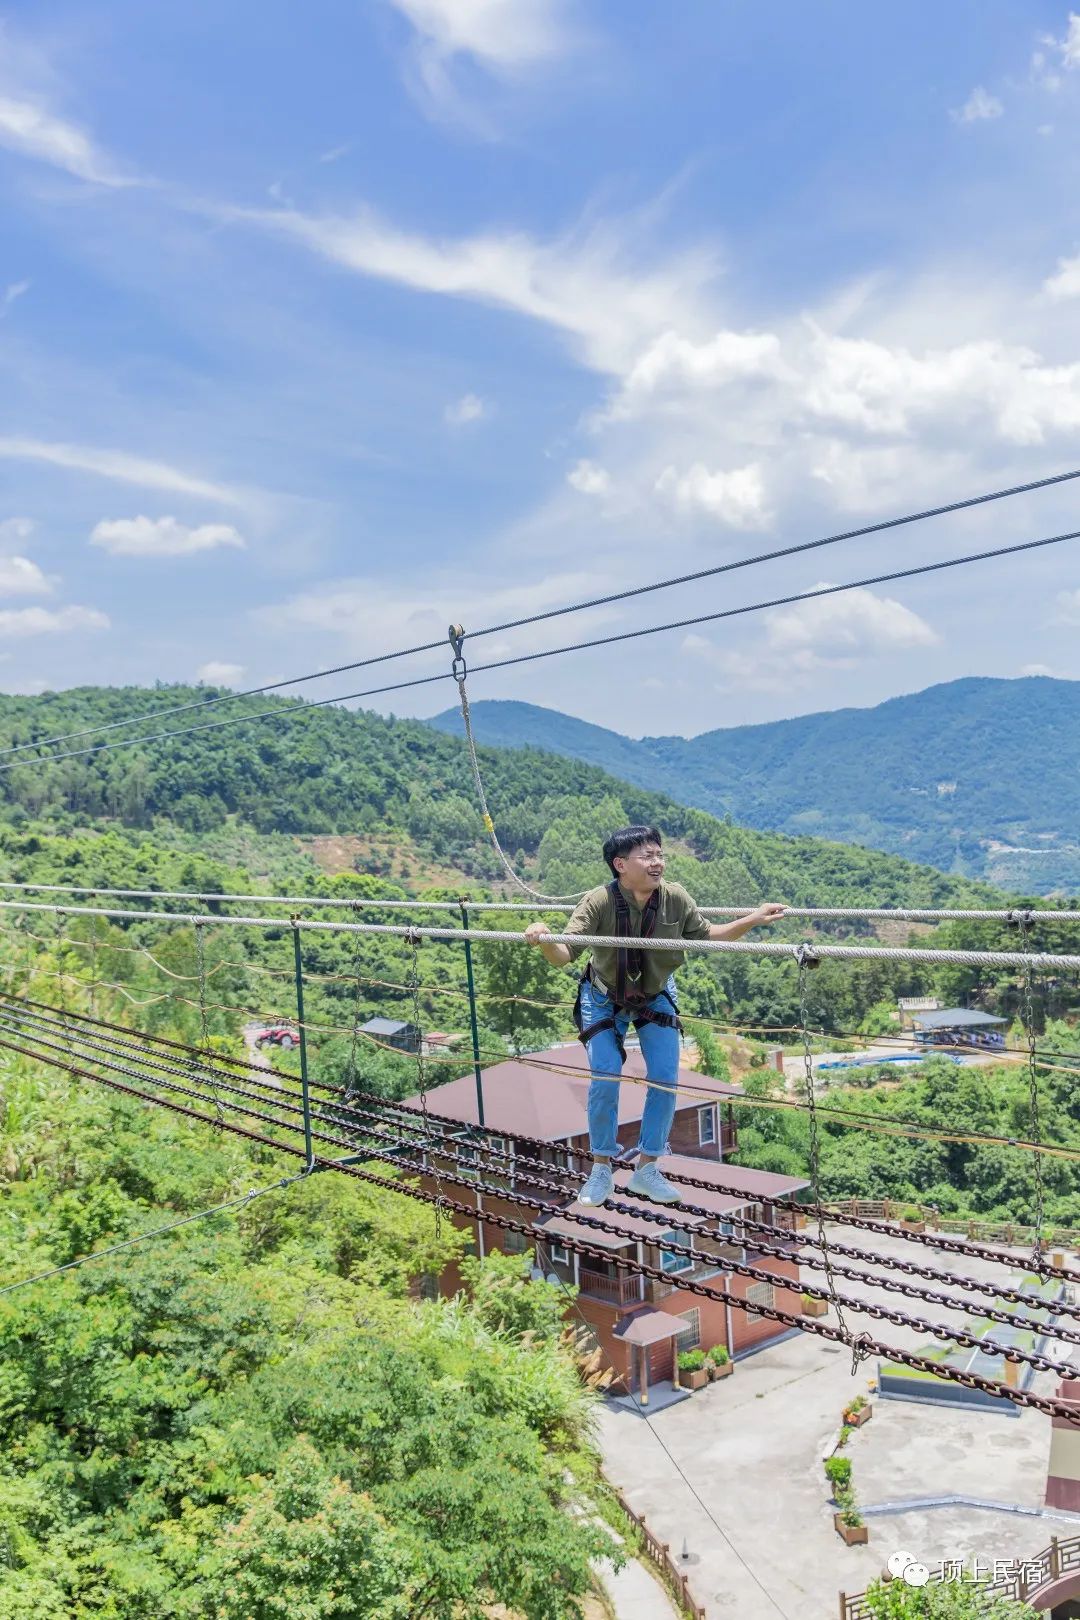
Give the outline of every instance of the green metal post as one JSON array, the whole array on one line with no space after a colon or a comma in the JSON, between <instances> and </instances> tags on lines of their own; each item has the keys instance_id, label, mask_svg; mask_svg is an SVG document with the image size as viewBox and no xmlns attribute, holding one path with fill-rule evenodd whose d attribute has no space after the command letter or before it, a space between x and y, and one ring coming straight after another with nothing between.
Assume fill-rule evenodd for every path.
<instances>
[{"instance_id":1,"label":"green metal post","mask_svg":"<svg viewBox=\"0 0 1080 1620\"><path fill-rule=\"evenodd\" d=\"M484 1128L485 1120L482 1075L481 1071L478 1027L471 942L467 937L464 941L472 1043L478 1114L478 1125ZM467 931L469 927L469 916L465 899L461 898L460 905L463 929Z\"/></svg>"},{"instance_id":2,"label":"green metal post","mask_svg":"<svg viewBox=\"0 0 1080 1620\"><path fill-rule=\"evenodd\" d=\"M303 986L303 970L299 930L293 918L294 967L296 1000L299 1030L299 1043L305 1149L308 1171L314 1168L310 1106Z\"/></svg>"}]
</instances>

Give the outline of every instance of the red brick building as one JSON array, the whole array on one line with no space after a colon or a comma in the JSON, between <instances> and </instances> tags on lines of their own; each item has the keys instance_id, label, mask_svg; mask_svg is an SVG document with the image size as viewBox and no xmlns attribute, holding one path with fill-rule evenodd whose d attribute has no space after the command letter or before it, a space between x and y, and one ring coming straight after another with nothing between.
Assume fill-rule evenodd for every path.
<instances>
[{"instance_id":1,"label":"red brick building","mask_svg":"<svg viewBox=\"0 0 1080 1620\"><path fill-rule=\"evenodd\" d=\"M682 1069L679 1085L694 1093L677 1104L665 1169L717 1183L715 1189L687 1188L686 1200L710 1211L708 1216L673 1215L673 1221L691 1232L672 1232L652 1221L607 1211L593 1212L620 1229L618 1235L587 1230L573 1222L574 1202L553 1213L541 1190L535 1193L534 1239L475 1221L470 1232L477 1252L522 1252L534 1246L538 1271L577 1285L579 1307L623 1386L636 1391L671 1378L676 1351L723 1344L735 1359L786 1330L733 1304L734 1299L800 1312L799 1270L795 1260L759 1253L736 1237L730 1219L739 1214L791 1232L792 1212L776 1209L774 1199L789 1198L807 1186L807 1181L737 1166L727 1157L738 1143L730 1105L740 1088ZM484 1131L488 1145L512 1156L505 1176L483 1175L523 1196L533 1196L524 1171L516 1175L512 1164L519 1154L583 1176L589 1164L586 1106L589 1076L585 1050L577 1043L530 1056L528 1063L510 1060L483 1071ZM476 1129L478 1116L475 1076L469 1075L428 1093L431 1111ZM628 1083L620 1090L619 1141L629 1149L635 1144L646 1088ZM476 1192L477 1211L523 1219L522 1208L492 1194ZM666 1274L662 1282L620 1272L613 1261L616 1255L656 1267ZM769 1276L754 1282L724 1271L724 1257L747 1261ZM689 1279L708 1281L727 1296L721 1301L696 1297L678 1286ZM611 1255L611 1260L577 1256L559 1240L571 1236ZM633 1199L625 1191L629 1169L615 1169L619 1199L655 1213L659 1206ZM629 1049L624 1074L645 1078L641 1052ZM657 1239L680 1245L678 1255L657 1249ZM442 1286L453 1290L459 1279L448 1273Z\"/></svg>"}]
</instances>

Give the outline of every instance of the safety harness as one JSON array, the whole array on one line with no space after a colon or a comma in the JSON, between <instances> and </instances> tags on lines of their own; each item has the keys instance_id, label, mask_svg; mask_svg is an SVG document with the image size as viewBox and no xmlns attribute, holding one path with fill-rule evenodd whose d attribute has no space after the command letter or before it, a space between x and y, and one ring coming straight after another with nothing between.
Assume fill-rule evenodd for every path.
<instances>
[{"instance_id":1,"label":"safety harness","mask_svg":"<svg viewBox=\"0 0 1080 1620\"><path fill-rule=\"evenodd\" d=\"M614 987L602 986L612 1001L611 1014L583 1028L582 1015L582 985L596 982L591 960L580 978L573 1016L579 1039L586 1047L593 1036L609 1029L613 1030L622 1064L626 1057L624 1040L617 1027L616 1018L620 1012L628 1012L635 1031L650 1023L683 1032L676 1004L666 989L658 993L671 1005L671 1014L651 1009L650 1000L639 986L644 970L644 951L627 946L619 945L616 957L616 982ZM630 909L617 880L608 885L616 916L616 935L622 940L653 937L659 906L659 890L654 890L642 911L640 935L633 931Z\"/></svg>"}]
</instances>

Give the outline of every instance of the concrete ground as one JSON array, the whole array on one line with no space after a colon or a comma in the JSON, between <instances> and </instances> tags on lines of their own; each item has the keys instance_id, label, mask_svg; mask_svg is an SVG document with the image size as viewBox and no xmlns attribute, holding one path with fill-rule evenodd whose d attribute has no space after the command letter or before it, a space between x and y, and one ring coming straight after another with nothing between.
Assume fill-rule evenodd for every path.
<instances>
[{"instance_id":1,"label":"concrete ground","mask_svg":"<svg viewBox=\"0 0 1080 1620\"><path fill-rule=\"evenodd\" d=\"M890 1553L903 1548L929 1567L944 1560L1023 1560L1048 1544L1051 1536L1080 1534L1080 1518L1042 1515L1051 1419L1019 1408L964 1410L874 1398L874 1417L848 1441L855 1490L871 1532L868 1546L846 1548L835 1533L822 1464L834 1444L845 1402L874 1385L876 1361L864 1362L853 1378L850 1352L803 1333L738 1363L734 1376L645 1421L635 1412L606 1404L599 1425L606 1472L661 1538L680 1548L685 1536L694 1560L687 1572L695 1595L711 1620L787 1616L789 1620L833 1620L840 1589L856 1593L881 1572ZM830 1226L832 1237L970 1276L1004 1278L1003 1268L897 1240ZM841 1292L958 1326L966 1320L960 1314L841 1280ZM881 1322L848 1308L848 1325L898 1347L916 1349L927 1342L926 1334ZM968 1495L1001 1507L914 1505L929 1497ZM1042 1395L1054 1393L1056 1376L1038 1373L1031 1388ZM1054 1344L1056 1358L1080 1357L1080 1347ZM702 1501L697 1501L664 1449L666 1445Z\"/></svg>"}]
</instances>

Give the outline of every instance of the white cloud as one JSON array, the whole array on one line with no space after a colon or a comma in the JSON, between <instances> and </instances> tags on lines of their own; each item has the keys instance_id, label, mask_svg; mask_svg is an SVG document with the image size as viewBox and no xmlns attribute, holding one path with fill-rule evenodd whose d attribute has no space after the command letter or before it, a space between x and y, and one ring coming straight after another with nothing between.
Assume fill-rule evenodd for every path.
<instances>
[{"instance_id":1,"label":"white cloud","mask_svg":"<svg viewBox=\"0 0 1080 1620\"><path fill-rule=\"evenodd\" d=\"M51 443L23 437L2 437L0 441L0 458L40 462L70 470L90 473L116 481L169 492L212 499L228 505L242 505L244 499L238 491L186 473L169 465L120 451L60 443Z\"/></svg>"},{"instance_id":2,"label":"white cloud","mask_svg":"<svg viewBox=\"0 0 1080 1620\"><path fill-rule=\"evenodd\" d=\"M489 413L484 401L478 396L472 393L467 393L458 400L447 405L444 410L444 420L450 425L463 425L483 419Z\"/></svg>"},{"instance_id":3,"label":"white cloud","mask_svg":"<svg viewBox=\"0 0 1080 1620\"><path fill-rule=\"evenodd\" d=\"M321 164L329 165L335 163L348 154L352 149L352 143L345 143L320 153L317 160Z\"/></svg>"},{"instance_id":4,"label":"white cloud","mask_svg":"<svg viewBox=\"0 0 1080 1620\"><path fill-rule=\"evenodd\" d=\"M604 468L587 459L580 459L567 475L567 482L580 493L591 496L607 495L611 487L610 475Z\"/></svg>"},{"instance_id":5,"label":"white cloud","mask_svg":"<svg viewBox=\"0 0 1080 1620\"><path fill-rule=\"evenodd\" d=\"M36 607L0 610L0 636L23 638L41 634L64 634L87 630L93 631L109 629L109 620L105 614L95 609L73 605L55 610Z\"/></svg>"},{"instance_id":6,"label":"white cloud","mask_svg":"<svg viewBox=\"0 0 1080 1620\"><path fill-rule=\"evenodd\" d=\"M30 538L34 528L32 521L21 517L14 517L4 520L0 520L0 549L12 543L20 543Z\"/></svg>"},{"instance_id":7,"label":"white cloud","mask_svg":"<svg viewBox=\"0 0 1080 1620\"><path fill-rule=\"evenodd\" d=\"M1062 623L1080 625L1080 589L1061 591L1057 593L1057 621Z\"/></svg>"},{"instance_id":8,"label":"white cloud","mask_svg":"<svg viewBox=\"0 0 1080 1620\"><path fill-rule=\"evenodd\" d=\"M683 651L718 673L723 681L722 689L778 694L809 686L823 673L852 670L867 658L884 651L934 646L940 639L931 626L900 603L862 588L839 595L771 611L761 617L764 635L747 648L739 651L692 632L683 638Z\"/></svg>"},{"instance_id":9,"label":"white cloud","mask_svg":"<svg viewBox=\"0 0 1080 1620\"><path fill-rule=\"evenodd\" d=\"M756 377L783 377L780 339L773 333L721 331L706 341L696 343L670 328L649 344L632 365L611 411L613 417L630 416L657 396L679 390L695 392L722 388L734 381Z\"/></svg>"},{"instance_id":10,"label":"white cloud","mask_svg":"<svg viewBox=\"0 0 1080 1620\"><path fill-rule=\"evenodd\" d=\"M31 283L28 279L8 284L0 295L0 318L4 317L10 310L17 300L23 296L30 289Z\"/></svg>"},{"instance_id":11,"label":"white cloud","mask_svg":"<svg viewBox=\"0 0 1080 1620\"><path fill-rule=\"evenodd\" d=\"M48 595L53 588L50 580L32 560L19 555L0 556L0 596Z\"/></svg>"},{"instance_id":12,"label":"white cloud","mask_svg":"<svg viewBox=\"0 0 1080 1620\"><path fill-rule=\"evenodd\" d=\"M225 547L244 549L245 541L233 526L221 524L206 524L194 527L181 523L169 516L153 519L140 515L134 519L104 520L95 525L90 544L100 547L113 555L140 557L169 557L192 554Z\"/></svg>"},{"instance_id":13,"label":"white cloud","mask_svg":"<svg viewBox=\"0 0 1080 1620\"><path fill-rule=\"evenodd\" d=\"M563 7L559 0L389 0L406 17L423 40L441 55L468 54L487 67L505 71L558 53L568 40L562 22Z\"/></svg>"},{"instance_id":14,"label":"white cloud","mask_svg":"<svg viewBox=\"0 0 1080 1620\"><path fill-rule=\"evenodd\" d=\"M1053 677L1054 673L1050 666L1040 663L1030 663L1022 666L1019 672L1022 677L1033 677L1038 676L1049 677Z\"/></svg>"},{"instance_id":15,"label":"white cloud","mask_svg":"<svg viewBox=\"0 0 1080 1620\"><path fill-rule=\"evenodd\" d=\"M656 490L682 512L689 514L705 514L728 526L743 530L767 528L772 518L767 508L764 482L761 467L756 463L726 471L710 472L702 462L696 462L682 475L670 464L663 470L656 481Z\"/></svg>"},{"instance_id":16,"label":"white cloud","mask_svg":"<svg viewBox=\"0 0 1080 1620\"><path fill-rule=\"evenodd\" d=\"M1070 258L1063 257L1058 260L1057 271L1043 283L1043 290L1053 299L1065 299L1080 296L1080 255Z\"/></svg>"},{"instance_id":17,"label":"white cloud","mask_svg":"<svg viewBox=\"0 0 1080 1620\"><path fill-rule=\"evenodd\" d=\"M218 211L223 216L289 237L320 256L357 273L423 291L509 309L569 334L587 366L620 375L676 318L693 326L700 324L699 295L717 268L711 254L685 254L652 268L629 263L627 247L610 227L541 243L523 232L495 232L442 242L397 228L365 209L350 217L308 215L295 210L233 210Z\"/></svg>"},{"instance_id":18,"label":"white cloud","mask_svg":"<svg viewBox=\"0 0 1080 1620\"><path fill-rule=\"evenodd\" d=\"M131 186L140 182L119 173L86 133L75 125L56 116L39 103L9 94L0 94L0 145L18 153L60 169L80 179L111 188Z\"/></svg>"},{"instance_id":19,"label":"white cloud","mask_svg":"<svg viewBox=\"0 0 1080 1620\"><path fill-rule=\"evenodd\" d=\"M862 652L882 648L926 647L936 644L940 638L928 623L895 599L880 596L868 589L856 589L837 595L818 599L771 611L765 615L766 637L771 647L787 649L806 647L836 651Z\"/></svg>"},{"instance_id":20,"label":"white cloud","mask_svg":"<svg viewBox=\"0 0 1080 1620\"><path fill-rule=\"evenodd\" d=\"M489 573L464 574L459 572L396 584L373 578L350 578L326 581L285 601L254 610L255 623L270 631L317 637L321 651L330 635L345 651L382 652L412 641L444 640L447 619L461 618L467 629L518 618L610 589L610 574L605 570L556 572L495 586ZM506 655L558 644L559 628L541 624L483 640L474 647L469 661L484 662ZM584 632L615 621L621 616L615 605L575 614L573 624ZM440 651L423 657L437 672L450 667ZM371 672L373 686L381 685L377 670Z\"/></svg>"},{"instance_id":21,"label":"white cloud","mask_svg":"<svg viewBox=\"0 0 1080 1620\"><path fill-rule=\"evenodd\" d=\"M917 353L865 339L853 339L818 331L801 388L802 406L809 414L874 434L906 437L919 424L943 423L950 428L988 416L999 437L1016 444L1039 444L1052 432L1075 432L1080 425L1080 362L1048 367L1032 349L1008 345L997 338Z\"/></svg>"},{"instance_id":22,"label":"white cloud","mask_svg":"<svg viewBox=\"0 0 1080 1620\"><path fill-rule=\"evenodd\" d=\"M975 86L963 107L953 111L951 115L954 121L963 125L1000 118L1004 110L1002 103L982 86Z\"/></svg>"},{"instance_id":23,"label":"white cloud","mask_svg":"<svg viewBox=\"0 0 1080 1620\"><path fill-rule=\"evenodd\" d=\"M230 686L236 683L244 673L244 666L230 662L210 661L199 666L196 673L198 681L206 684Z\"/></svg>"}]
</instances>

